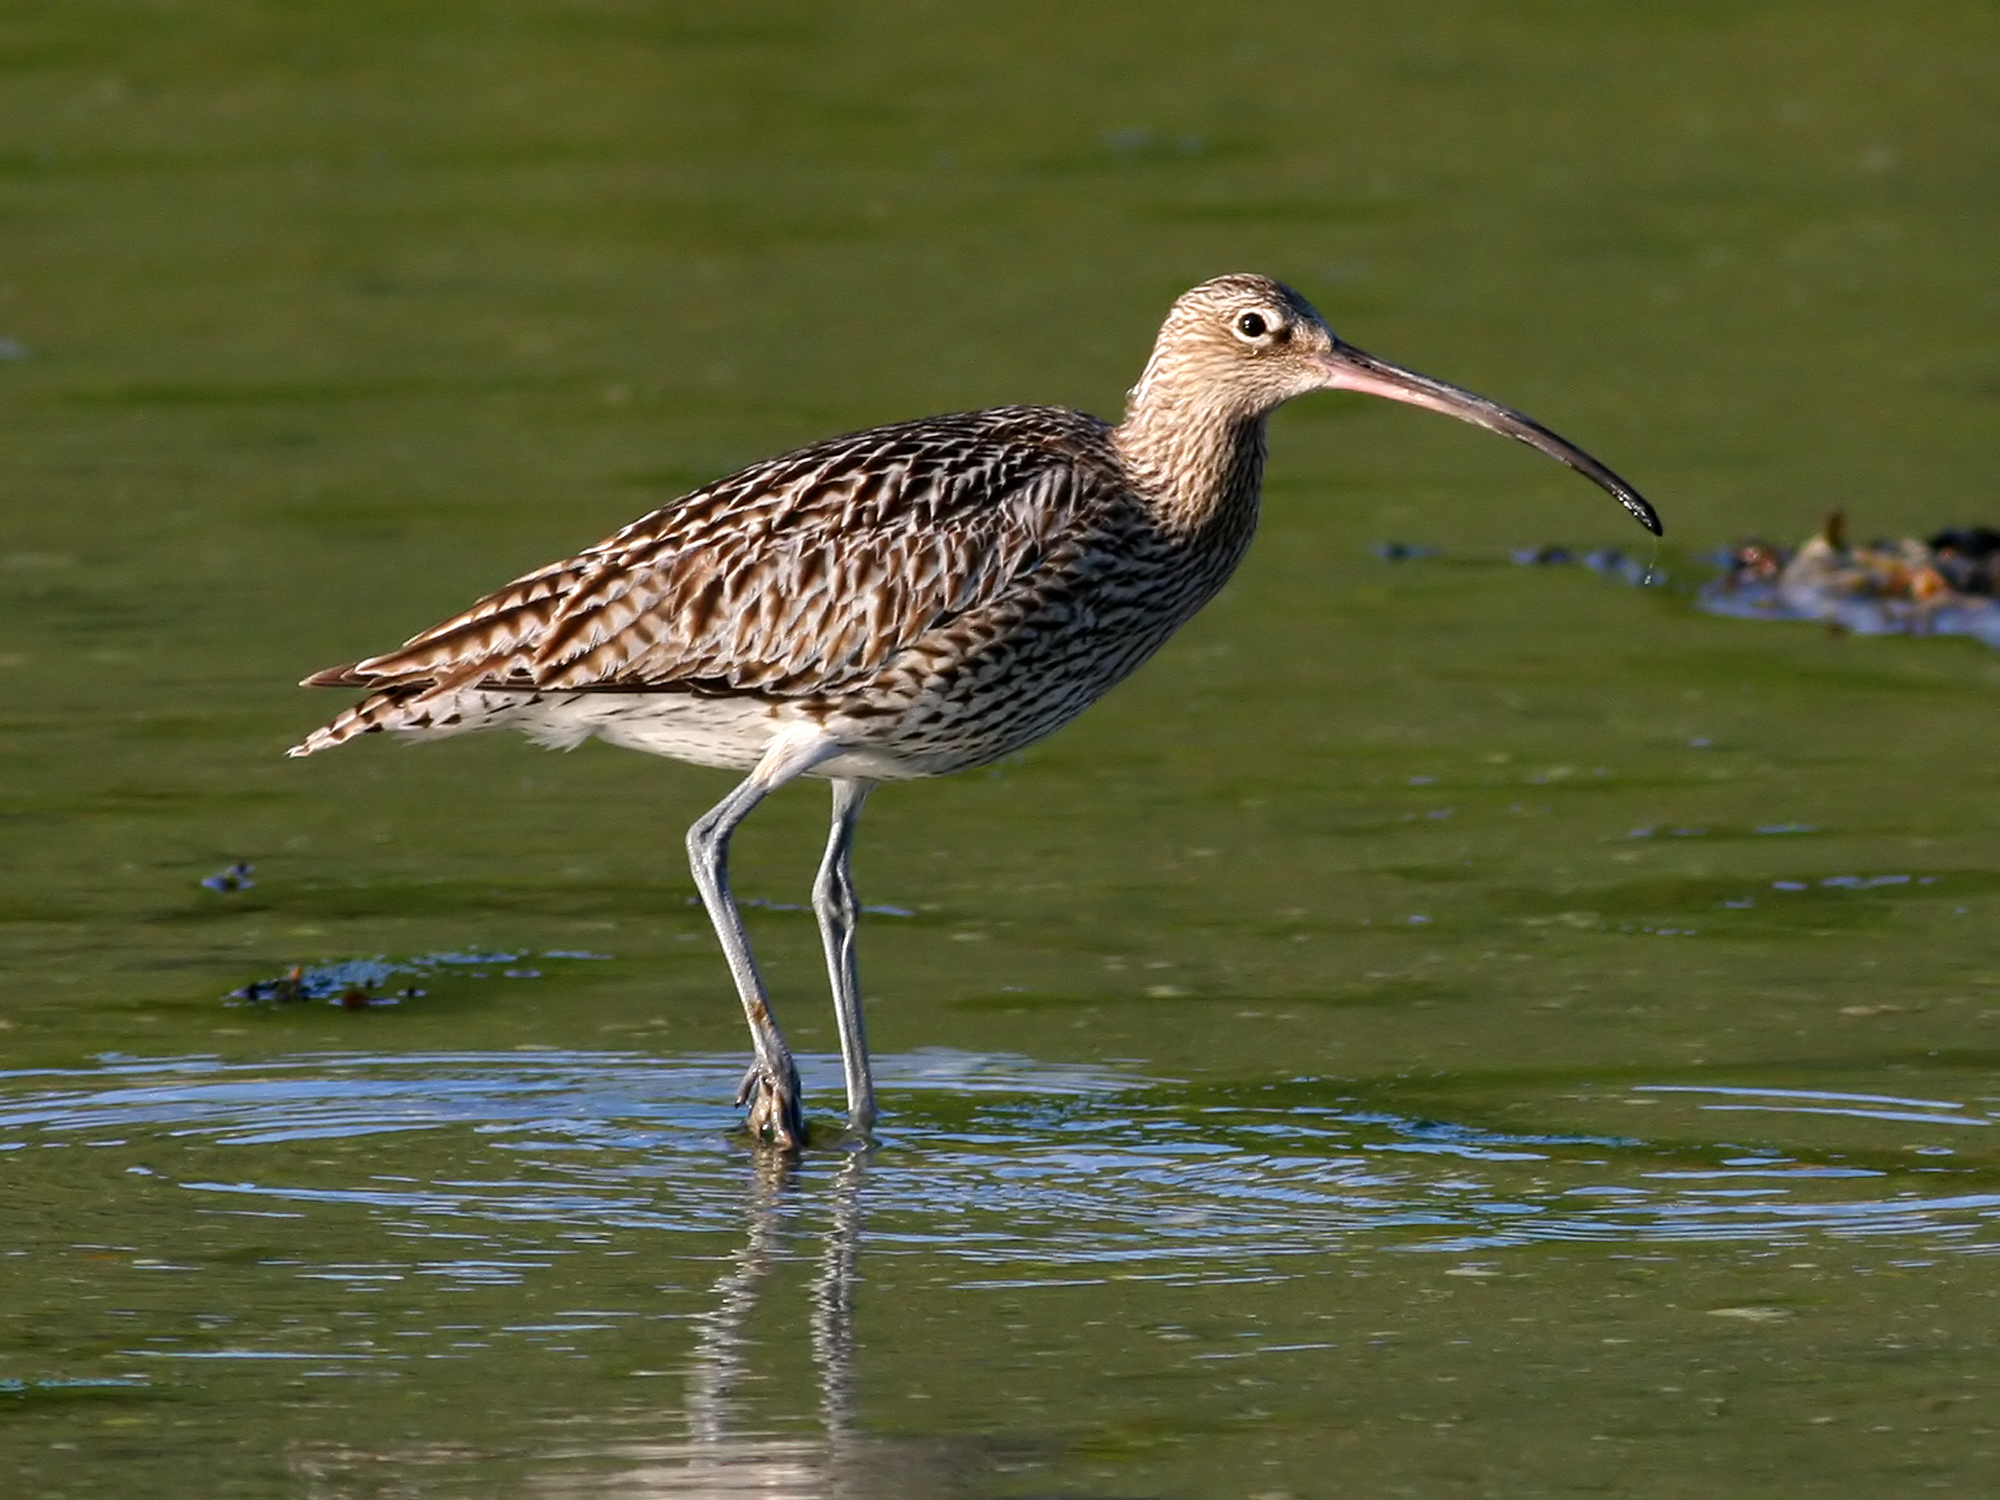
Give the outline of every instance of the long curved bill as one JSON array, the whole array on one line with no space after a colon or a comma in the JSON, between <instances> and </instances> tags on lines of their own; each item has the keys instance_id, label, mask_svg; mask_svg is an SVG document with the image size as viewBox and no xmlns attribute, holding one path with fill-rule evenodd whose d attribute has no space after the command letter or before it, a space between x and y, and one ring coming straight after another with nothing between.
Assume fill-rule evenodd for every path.
<instances>
[{"instance_id":1,"label":"long curved bill","mask_svg":"<svg viewBox=\"0 0 2000 1500\"><path fill-rule=\"evenodd\" d=\"M1663 533L1662 523L1652 506L1631 486L1603 464L1553 432L1519 412L1451 384L1396 366L1336 340L1330 353L1319 356L1326 388L1361 392L1436 411L1505 435L1540 451L1589 478L1613 496L1647 530L1657 536Z\"/></svg>"}]
</instances>

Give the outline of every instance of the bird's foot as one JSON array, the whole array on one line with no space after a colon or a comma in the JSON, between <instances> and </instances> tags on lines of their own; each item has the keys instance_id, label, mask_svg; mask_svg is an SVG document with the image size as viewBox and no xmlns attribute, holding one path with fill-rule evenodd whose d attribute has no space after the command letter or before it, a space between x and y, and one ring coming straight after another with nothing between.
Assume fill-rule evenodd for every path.
<instances>
[{"instance_id":1,"label":"bird's foot","mask_svg":"<svg viewBox=\"0 0 2000 1500\"><path fill-rule=\"evenodd\" d=\"M736 1098L738 1106L747 1106L746 1127L753 1136L785 1151L797 1150L806 1144L807 1132L802 1109L802 1090L795 1067L787 1057L777 1070L760 1059L752 1064L744 1077Z\"/></svg>"}]
</instances>

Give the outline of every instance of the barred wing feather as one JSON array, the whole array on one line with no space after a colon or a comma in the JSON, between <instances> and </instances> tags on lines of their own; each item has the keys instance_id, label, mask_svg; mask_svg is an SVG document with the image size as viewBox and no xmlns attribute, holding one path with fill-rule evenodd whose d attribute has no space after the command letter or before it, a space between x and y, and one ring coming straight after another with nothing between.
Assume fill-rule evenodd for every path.
<instances>
[{"instance_id":1,"label":"barred wing feather","mask_svg":"<svg viewBox=\"0 0 2000 1500\"><path fill-rule=\"evenodd\" d=\"M527 575L394 651L316 676L307 682L441 692L476 686L625 690L680 686L789 696L830 691L877 673L890 657L941 624L1020 588L1078 513L1088 481L1078 450L1101 442L1102 424L1070 412L1018 407L908 423L831 441L742 471L648 515L578 556Z\"/></svg>"}]
</instances>

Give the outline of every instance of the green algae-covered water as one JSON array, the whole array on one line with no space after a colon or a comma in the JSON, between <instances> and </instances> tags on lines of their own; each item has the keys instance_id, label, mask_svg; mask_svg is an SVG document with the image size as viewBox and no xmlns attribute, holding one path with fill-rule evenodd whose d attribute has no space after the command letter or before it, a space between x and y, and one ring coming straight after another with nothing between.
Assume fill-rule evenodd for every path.
<instances>
[{"instance_id":1,"label":"green algae-covered water","mask_svg":"<svg viewBox=\"0 0 2000 1500\"><path fill-rule=\"evenodd\" d=\"M1994 1489L2000 1227L2000 655L1969 641L1852 638L1695 612L1702 555L1749 531L1796 541L1838 504L1864 536L1997 518L2000 23L1987 6L1939 4L1012 6L616 3L22 4L0 16L0 944L0 1455L8 1495L1977 1496ZM401 637L706 478L813 436L923 412L1033 399L1114 412L1174 294L1235 268L1286 277L1358 344L1523 407L1627 473L1666 515L1665 588L1507 562L1516 546L1645 546L1604 495L1519 447L1410 410L1329 395L1278 417L1264 534L1239 579L1159 660L1075 726L992 773L883 792L863 832L864 973L887 1110L878 1151L771 1162L734 1131L743 1028L681 858L681 832L728 778L598 747L559 757L501 738L283 760L283 748L345 701L291 682ZM824 819L806 787L763 808L738 841L738 882L821 1118L839 1105L834 1035L805 897ZM359 961L370 1005L228 1001L252 982ZM1370 550L1389 540L1443 549L1397 565ZM242 859L250 888L199 883Z\"/></svg>"}]
</instances>

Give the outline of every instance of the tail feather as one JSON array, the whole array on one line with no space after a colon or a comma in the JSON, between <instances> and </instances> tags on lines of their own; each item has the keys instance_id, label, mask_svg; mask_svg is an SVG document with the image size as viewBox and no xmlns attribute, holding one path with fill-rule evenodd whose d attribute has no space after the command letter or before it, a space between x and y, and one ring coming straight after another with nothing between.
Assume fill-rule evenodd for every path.
<instances>
[{"instance_id":1,"label":"tail feather","mask_svg":"<svg viewBox=\"0 0 2000 1500\"><path fill-rule=\"evenodd\" d=\"M342 687L371 685L373 679L358 672L359 662L355 662L317 672L302 680L300 685L310 687Z\"/></svg>"},{"instance_id":2,"label":"tail feather","mask_svg":"<svg viewBox=\"0 0 2000 1500\"><path fill-rule=\"evenodd\" d=\"M361 735L393 728L417 727L411 714L412 700L422 696L424 685L392 688L374 693L359 703L343 711L333 720L314 731L286 752L290 757L302 757L337 746Z\"/></svg>"},{"instance_id":3,"label":"tail feather","mask_svg":"<svg viewBox=\"0 0 2000 1500\"><path fill-rule=\"evenodd\" d=\"M302 756L333 747L361 734L390 730L450 730L466 728L456 703L465 690L479 686L487 676L487 663L475 660L439 675L416 680L385 684L373 673L360 670L366 663L330 669L306 679L304 685L352 685L373 687L376 691L286 752L292 756Z\"/></svg>"}]
</instances>

